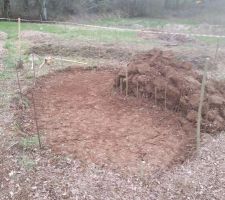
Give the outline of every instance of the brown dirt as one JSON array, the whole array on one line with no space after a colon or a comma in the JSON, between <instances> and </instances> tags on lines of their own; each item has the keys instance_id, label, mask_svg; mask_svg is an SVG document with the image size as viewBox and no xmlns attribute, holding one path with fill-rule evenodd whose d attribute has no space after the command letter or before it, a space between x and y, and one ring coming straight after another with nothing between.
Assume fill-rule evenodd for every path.
<instances>
[{"instance_id":1,"label":"brown dirt","mask_svg":"<svg viewBox=\"0 0 225 200\"><path fill-rule=\"evenodd\" d=\"M194 42L194 39L188 36L184 35L180 35L164 34L160 34L159 33L158 38L164 41L176 43L176 44L180 44Z\"/></svg>"},{"instance_id":2,"label":"brown dirt","mask_svg":"<svg viewBox=\"0 0 225 200\"><path fill-rule=\"evenodd\" d=\"M129 87L129 93L137 96L137 90L140 96L145 96L151 99L156 99L158 104L165 107L165 102L168 109L179 112L190 122L195 123L197 118L197 113L200 96L200 91L202 76L194 70L192 64L189 62L178 61L172 51L162 51L159 49L154 49L146 53L136 55L128 65ZM225 115L224 110L225 100L224 85L222 82L209 80L207 84L206 89L206 96L204 100L203 111L203 126L207 132L217 132L225 129ZM121 69L116 79L115 86L120 88L120 79L123 78L123 87L124 89L126 84L125 75L125 71ZM186 126L186 121L182 121L182 125Z\"/></svg>"},{"instance_id":3,"label":"brown dirt","mask_svg":"<svg viewBox=\"0 0 225 200\"><path fill-rule=\"evenodd\" d=\"M127 50L129 49L124 49L111 45L110 46L106 45L100 45L80 44L69 44L65 42L63 43L65 44L57 44L51 43L53 44L47 44L37 45L31 48L29 51L37 54L45 56L46 54L49 55L59 56L68 57L72 56L77 57L77 56L86 58L97 59L115 60L122 61L129 60L130 57L132 53Z\"/></svg>"},{"instance_id":4,"label":"brown dirt","mask_svg":"<svg viewBox=\"0 0 225 200\"><path fill-rule=\"evenodd\" d=\"M184 35L174 35L165 33L151 33L145 32L141 32L137 34L139 35L138 36L146 40L158 39L166 42L171 43L174 45L180 45L186 43L192 43L196 41L192 38L188 36ZM157 30L155 31L157 32Z\"/></svg>"},{"instance_id":5,"label":"brown dirt","mask_svg":"<svg viewBox=\"0 0 225 200\"><path fill-rule=\"evenodd\" d=\"M31 42L29 43L33 43L37 45L38 44L47 43L45 42L51 43L59 40L59 38L56 34L50 33L45 33L40 31L36 31L28 30L26 31L22 31L21 36L22 39Z\"/></svg>"},{"instance_id":6,"label":"brown dirt","mask_svg":"<svg viewBox=\"0 0 225 200\"><path fill-rule=\"evenodd\" d=\"M22 38L28 42L29 42L30 48L26 54L34 53L43 56L50 55L54 56L71 57L81 57L87 59L96 59L101 60L99 59L107 60L110 62L114 61L121 62L128 61L131 56L133 52L130 48L121 46L119 48L118 44L102 44L91 42L93 43L87 42L82 42L75 40L66 40L59 37L55 34L39 32L40 31L22 31Z\"/></svg>"},{"instance_id":7,"label":"brown dirt","mask_svg":"<svg viewBox=\"0 0 225 200\"><path fill-rule=\"evenodd\" d=\"M163 112L161 109L142 99L138 100L132 96L126 99L113 90L113 84L116 73L112 71L104 70L97 71L71 70L60 72L39 79L35 92L39 123L46 136L48 143L55 152L62 154L70 154L79 159L88 163L95 163L101 166L106 166L112 169L118 169L125 172L139 174L143 166L145 172L149 173L160 169L164 169L174 163L184 161L185 157L190 152L194 136L186 134L182 129L178 120L178 116L170 111ZM32 110L28 110L27 116L31 116Z\"/></svg>"}]
</instances>

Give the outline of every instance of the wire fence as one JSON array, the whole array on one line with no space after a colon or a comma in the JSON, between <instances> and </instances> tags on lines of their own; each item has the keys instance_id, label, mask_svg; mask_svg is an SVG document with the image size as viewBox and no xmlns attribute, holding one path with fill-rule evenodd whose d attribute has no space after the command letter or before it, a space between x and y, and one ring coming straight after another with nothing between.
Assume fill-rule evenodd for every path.
<instances>
[{"instance_id":1,"label":"wire fence","mask_svg":"<svg viewBox=\"0 0 225 200\"><path fill-rule=\"evenodd\" d=\"M21 60L23 57L23 41L23 37L21 37L20 27L20 23L33 23L62 25L66 25L65 31L69 33L71 31L70 26L83 28L94 31L88 35L88 38L84 38L87 36L87 32L81 32L78 39L73 35L69 38L69 42L65 44L62 38L55 42L56 38L48 38L38 46L44 45L45 48L48 47L47 52L44 48L41 56L32 50L27 56L31 57L32 59L23 60L25 68L25 70L6 69L14 74L13 78L15 78L14 82L16 82L18 87L16 92L21 95L19 100L23 101L23 86L27 84L27 80L24 79L28 76L30 77L35 84L37 77L44 74L39 72L48 68L45 73L49 73L50 69L63 69L70 65L78 64L86 67L112 64L114 65L114 60L118 61L115 65L119 65L126 68L126 97L128 94L128 79L127 68L126 66L129 59L131 57L138 52L151 49L155 46L161 47L165 44L157 41L153 41L152 38L140 39L137 37L133 37L122 34L125 32L131 32L137 34L143 33L157 35L183 36L190 37L202 37L217 38L218 40L221 38L225 38L225 35L209 34L200 34L190 33L172 32L156 30L148 30L144 29L142 30L126 28L121 28L100 26L83 24L67 22L47 21L32 20L22 19L18 21L18 19L14 19L0 18L1 21L19 22L18 35L19 40L18 56ZM32 99L33 109L37 135L38 135L40 147L42 147L40 137L40 130L38 120L38 109L36 108L35 93L32 93ZM77 43L77 44L71 48L72 56L67 56L70 47L70 43L74 42L74 37ZM6 102L6 97L7 91L3 91L2 99L2 103ZM83 38L85 41L83 45L78 44ZM215 52L213 49L210 53L212 58ZM171 44L170 48L176 48L177 45ZM206 47L200 45L201 50L204 51ZM76 32L81 30L75 30L71 33L76 35ZM192 45L198 48L196 43L189 43ZM83 60L77 58L80 53ZM190 49L194 47L187 45L186 47ZM217 52L219 48L218 46L219 41L217 41ZM57 52L53 49L57 47ZM7 81L3 81L7 86ZM107 32L98 31L103 30ZM68 48L64 48L68 45ZM83 55L81 51L84 51ZM77 52L74 55L73 52ZM33 59L37 57L37 60ZM8 94L7 98L9 98Z\"/></svg>"},{"instance_id":2,"label":"wire fence","mask_svg":"<svg viewBox=\"0 0 225 200\"><path fill-rule=\"evenodd\" d=\"M82 27L99 29L108 30L123 31L140 32L155 34L160 34L179 35L187 36L200 37L206 37L221 38L225 38L225 35L209 34L201 34L191 33L173 32L168 31L150 30L140 29L122 28L106 26L101 26L86 24L76 23L72 22L48 21L35 20L21 19L21 22L26 23L33 23L48 24L65 25L78 26ZM19 19L8 18L0 18L0 21L2 21L17 22L18 20Z\"/></svg>"}]
</instances>

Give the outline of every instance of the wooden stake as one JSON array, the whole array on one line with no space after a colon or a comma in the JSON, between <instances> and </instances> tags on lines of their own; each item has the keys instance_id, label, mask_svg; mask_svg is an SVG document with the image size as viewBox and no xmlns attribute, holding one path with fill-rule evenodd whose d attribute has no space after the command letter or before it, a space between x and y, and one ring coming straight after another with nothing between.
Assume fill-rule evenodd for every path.
<instances>
[{"instance_id":1,"label":"wooden stake","mask_svg":"<svg viewBox=\"0 0 225 200\"><path fill-rule=\"evenodd\" d=\"M165 111L167 108L167 84L166 82L165 89Z\"/></svg>"},{"instance_id":2,"label":"wooden stake","mask_svg":"<svg viewBox=\"0 0 225 200\"><path fill-rule=\"evenodd\" d=\"M34 83L34 87L36 84L36 71L34 63L34 56L32 53L32 64L33 74L34 82L33 80Z\"/></svg>"},{"instance_id":3,"label":"wooden stake","mask_svg":"<svg viewBox=\"0 0 225 200\"><path fill-rule=\"evenodd\" d=\"M122 95L123 91L123 78L120 77L120 92Z\"/></svg>"},{"instance_id":4,"label":"wooden stake","mask_svg":"<svg viewBox=\"0 0 225 200\"><path fill-rule=\"evenodd\" d=\"M137 98L139 98L139 82L137 80Z\"/></svg>"},{"instance_id":5,"label":"wooden stake","mask_svg":"<svg viewBox=\"0 0 225 200\"><path fill-rule=\"evenodd\" d=\"M157 105L157 87L155 85L155 105Z\"/></svg>"},{"instance_id":6,"label":"wooden stake","mask_svg":"<svg viewBox=\"0 0 225 200\"><path fill-rule=\"evenodd\" d=\"M16 69L17 82L20 95L20 98L22 102L22 91L20 82L18 69Z\"/></svg>"},{"instance_id":7,"label":"wooden stake","mask_svg":"<svg viewBox=\"0 0 225 200\"><path fill-rule=\"evenodd\" d=\"M128 95L128 87L129 89L128 83L129 85L128 78L128 67L127 65L125 71L126 69L126 98Z\"/></svg>"},{"instance_id":8,"label":"wooden stake","mask_svg":"<svg viewBox=\"0 0 225 200\"><path fill-rule=\"evenodd\" d=\"M40 133L38 124L37 115L35 101L34 97L33 92L31 93L32 97L33 109L34 115L34 119L36 127L37 134L38 138L39 146L40 150L42 148L41 141Z\"/></svg>"},{"instance_id":9,"label":"wooden stake","mask_svg":"<svg viewBox=\"0 0 225 200\"><path fill-rule=\"evenodd\" d=\"M144 167L145 163L142 159L141 164L140 169L141 167L140 172L141 180L143 180L144 176Z\"/></svg>"},{"instance_id":10,"label":"wooden stake","mask_svg":"<svg viewBox=\"0 0 225 200\"><path fill-rule=\"evenodd\" d=\"M21 63L21 20L22 19L18 18L18 33L19 47L19 57Z\"/></svg>"},{"instance_id":11,"label":"wooden stake","mask_svg":"<svg viewBox=\"0 0 225 200\"><path fill-rule=\"evenodd\" d=\"M61 55L60 58L61 68L63 68L63 64L62 57Z\"/></svg>"},{"instance_id":12,"label":"wooden stake","mask_svg":"<svg viewBox=\"0 0 225 200\"><path fill-rule=\"evenodd\" d=\"M218 55L219 47L219 37L217 40L216 52L215 55L215 61L217 62Z\"/></svg>"},{"instance_id":13,"label":"wooden stake","mask_svg":"<svg viewBox=\"0 0 225 200\"><path fill-rule=\"evenodd\" d=\"M200 101L198 110L197 127L196 139L197 147L197 152L199 152L200 146L201 131L201 127L202 113L202 108L204 99L205 89L207 74L209 59L208 57L207 61L206 65L205 63L203 78L202 82L201 89Z\"/></svg>"}]
</instances>

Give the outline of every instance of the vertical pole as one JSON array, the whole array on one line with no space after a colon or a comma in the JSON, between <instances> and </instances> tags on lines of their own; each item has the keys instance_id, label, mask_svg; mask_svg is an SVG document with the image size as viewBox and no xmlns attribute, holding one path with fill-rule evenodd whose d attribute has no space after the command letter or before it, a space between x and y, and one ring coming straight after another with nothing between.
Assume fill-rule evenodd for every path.
<instances>
[{"instance_id":1,"label":"vertical pole","mask_svg":"<svg viewBox=\"0 0 225 200\"><path fill-rule=\"evenodd\" d=\"M165 111L167 108L167 87L165 87Z\"/></svg>"},{"instance_id":2,"label":"vertical pole","mask_svg":"<svg viewBox=\"0 0 225 200\"><path fill-rule=\"evenodd\" d=\"M123 78L121 76L119 82L120 80L120 92L122 95L123 91Z\"/></svg>"},{"instance_id":3,"label":"vertical pole","mask_svg":"<svg viewBox=\"0 0 225 200\"><path fill-rule=\"evenodd\" d=\"M61 68L63 68L63 67L62 54L61 56L60 54L60 58Z\"/></svg>"},{"instance_id":4,"label":"vertical pole","mask_svg":"<svg viewBox=\"0 0 225 200\"><path fill-rule=\"evenodd\" d=\"M32 91L31 95L32 95L33 109L34 115L34 119L36 127L37 134L39 143L39 148L41 149L42 148L41 141L40 133L38 124L37 115L35 101L34 96Z\"/></svg>"},{"instance_id":5,"label":"vertical pole","mask_svg":"<svg viewBox=\"0 0 225 200\"><path fill-rule=\"evenodd\" d=\"M126 98L128 95L128 87L129 89L128 83L129 85L128 76L128 67L127 65L125 71L126 69Z\"/></svg>"},{"instance_id":6,"label":"vertical pole","mask_svg":"<svg viewBox=\"0 0 225 200\"><path fill-rule=\"evenodd\" d=\"M16 69L17 82L20 95L21 103L22 101L22 91L20 82L18 69Z\"/></svg>"},{"instance_id":7,"label":"vertical pole","mask_svg":"<svg viewBox=\"0 0 225 200\"><path fill-rule=\"evenodd\" d=\"M155 105L157 105L157 87L155 85Z\"/></svg>"},{"instance_id":8,"label":"vertical pole","mask_svg":"<svg viewBox=\"0 0 225 200\"><path fill-rule=\"evenodd\" d=\"M36 84L36 70L34 64L34 54L32 54L32 64L33 74L34 78L33 76L34 80L34 87Z\"/></svg>"},{"instance_id":9,"label":"vertical pole","mask_svg":"<svg viewBox=\"0 0 225 200\"><path fill-rule=\"evenodd\" d=\"M204 99L205 89L207 74L209 59L208 57L206 63L207 64L205 64L203 77L202 82L201 88L200 101L198 110L197 127L196 139L197 147L197 152L199 152L200 146L201 129L202 112L202 108Z\"/></svg>"},{"instance_id":10,"label":"vertical pole","mask_svg":"<svg viewBox=\"0 0 225 200\"><path fill-rule=\"evenodd\" d=\"M19 60L21 63L21 20L22 19L18 18L18 33L19 47Z\"/></svg>"},{"instance_id":11,"label":"vertical pole","mask_svg":"<svg viewBox=\"0 0 225 200\"><path fill-rule=\"evenodd\" d=\"M217 40L216 52L215 55L215 61L217 62L218 55L219 47L219 37ZM217 64L217 63L216 62L216 64Z\"/></svg>"},{"instance_id":12,"label":"vertical pole","mask_svg":"<svg viewBox=\"0 0 225 200\"><path fill-rule=\"evenodd\" d=\"M137 98L139 98L139 82L137 80Z\"/></svg>"},{"instance_id":13,"label":"vertical pole","mask_svg":"<svg viewBox=\"0 0 225 200\"><path fill-rule=\"evenodd\" d=\"M167 108L167 83L166 81L165 88L165 111Z\"/></svg>"}]
</instances>

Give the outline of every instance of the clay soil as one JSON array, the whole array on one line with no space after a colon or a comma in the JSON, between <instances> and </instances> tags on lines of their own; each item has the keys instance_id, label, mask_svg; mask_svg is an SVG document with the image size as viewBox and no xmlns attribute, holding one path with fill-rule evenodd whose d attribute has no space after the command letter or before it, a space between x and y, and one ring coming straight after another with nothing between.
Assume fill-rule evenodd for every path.
<instances>
[{"instance_id":1,"label":"clay soil","mask_svg":"<svg viewBox=\"0 0 225 200\"><path fill-rule=\"evenodd\" d=\"M195 126L197 119L197 113L199 105L201 83L202 81L202 76L195 68L191 62L185 62L177 59L172 51L163 51L159 49L153 49L148 52L135 55L128 65L128 69L129 94L136 96L145 96L153 100L157 101L158 105L165 106L172 111L180 113L182 117L186 118L186 120L181 120L184 127L188 132L191 129L186 128L188 121L193 124L192 127ZM224 105L225 105L224 81L211 80L207 80L205 93L206 93L203 104L202 118L203 116L202 126L203 130L209 133L217 133L225 129L224 125L225 119ZM115 83L116 88L122 87L126 88L126 74L123 68L118 74Z\"/></svg>"},{"instance_id":2,"label":"clay soil","mask_svg":"<svg viewBox=\"0 0 225 200\"><path fill-rule=\"evenodd\" d=\"M59 72L40 78L37 83L36 88L31 89L35 96L39 124L42 131L45 135L47 144L57 153L63 155L69 155L82 161L87 164L94 163L101 166L131 174L152 173L158 170L166 168L176 163L184 161L186 157L193 149L193 145L194 135L188 133L183 130L179 122L179 117L176 113L167 110L165 111L155 105L150 101L146 99L138 99L134 97L126 98L113 88L114 80L118 71L101 70L95 71L79 69L70 69L68 70ZM32 117L32 110L27 109L27 118ZM29 128L34 129L32 122ZM30 90L27 95L30 99Z\"/></svg>"}]
</instances>

